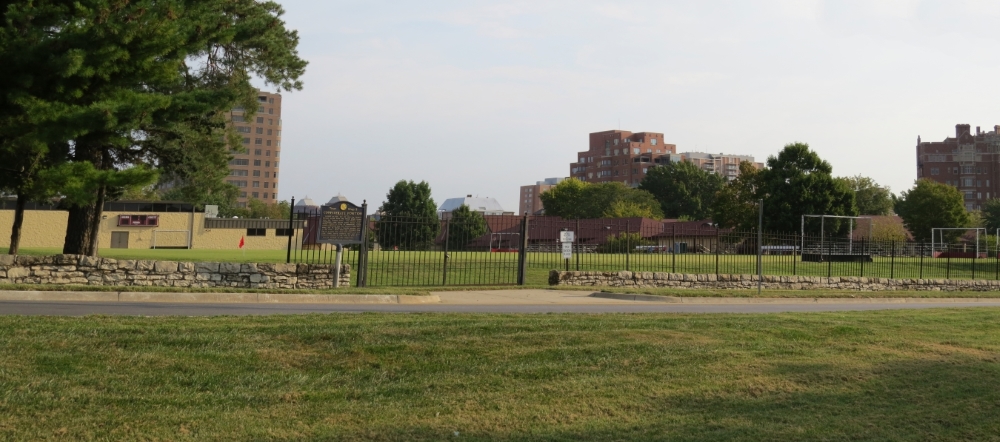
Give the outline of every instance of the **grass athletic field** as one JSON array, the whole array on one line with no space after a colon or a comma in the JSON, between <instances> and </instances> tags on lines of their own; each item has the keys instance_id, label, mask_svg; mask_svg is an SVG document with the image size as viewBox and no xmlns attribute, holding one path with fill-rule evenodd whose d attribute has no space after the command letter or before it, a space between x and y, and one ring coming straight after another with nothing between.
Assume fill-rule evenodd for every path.
<instances>
[{"instance_id":1,"label":"grass athletic field","mask_svg":"<svg viewBox=\"0 0 1000 442\"><path fill-rule=\"evenodd\" d=\"M995 440L1000 432L1000 390L994 385L1000 374L1000 308L921 311L913 310L802 314L678 315L570 315L368 314L226 317L0 317L0 439L7 440L304 440L862 440Z\"/></svg>"},{"instance_id":2,"label":"grass athletic field","mask_svg":"<svg viewBox=\"0 0 1000 442\"><path fill-rule=\"evenodd\" d=\"M445 252L380 251L369 253L369 286L499 285L517 283L517 254L508 252L499 253L481 252L449 252L445 277ZM874 256L873 262L829 263L802 262L799 257L788 255L766 255L762 257L764 275L850 276L940 279L997 279L1000 272L1000 262L995 258L975 259L954 259ZM569 269L612 271L624 270L716 274L756 274L756 255L683 254L655 253L616 254L585 253L573 256ZM118 259L149 259L183 261L259 262L285 262L286 250L201 250L101 249L101 256ZM566 269L566 263L558 253L529 252L527 278L528 285L546 285L550 269ZM40 255L60 253L58 249L25 249L22 253ZM356 268L357 251L347 251L343 260ZM357 273L352 271L352 279L356 285ZM332 261L328 253L324 260Z\"/></svg>"}]
</instances>

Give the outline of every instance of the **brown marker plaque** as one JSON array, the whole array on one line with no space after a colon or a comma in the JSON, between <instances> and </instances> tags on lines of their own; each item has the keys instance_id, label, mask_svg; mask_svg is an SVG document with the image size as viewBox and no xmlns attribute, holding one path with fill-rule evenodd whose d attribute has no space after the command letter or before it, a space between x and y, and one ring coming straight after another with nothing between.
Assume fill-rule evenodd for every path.
<instances>
[{"instance_id":1,"label":"brown marker plaque","mask_svg":"<svg viewBox=\"0 0 1000 442\"><path fill-rule=\"evenodd\" d=\"M364 218L365 214L362 208L349 202L340 202L330 205L322 206L317 240L320 243L337 244L352 244L361 243Z\"/></svg>"}]
</instances>

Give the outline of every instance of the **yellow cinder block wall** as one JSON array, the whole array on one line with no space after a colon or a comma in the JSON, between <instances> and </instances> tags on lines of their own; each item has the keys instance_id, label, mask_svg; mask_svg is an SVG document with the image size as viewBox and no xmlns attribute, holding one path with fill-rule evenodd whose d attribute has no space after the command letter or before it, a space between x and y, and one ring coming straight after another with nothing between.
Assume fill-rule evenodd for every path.
<instances>
[{"instance_id":1,"label":"yellow cinder block wall","mask_svg":"<svg viewBox=\"0 0 1000 442\"><path fill-rule=\"evenodd\" d=\"M244 238L246 250L278 250L287 248L287 236L276 237L274 229L266 229L266 236L246 236L246 229L204 229L205 213L175 212L115 212L105 211L102 216L98 239L98 249L111 248L112 232L128 232L128 249L147 249L153 247L155 233L156 247L185 247L190 240L192 249L238 249L240 238ZM68 212L56 210L28 210L25 215L20 246L24 248L63 248ZM117 226L119 215L137 215L159 215L159 226ZM9 247L11 230L14 214L14 210L0 210L0 247ZM298 240L292 247L298 249L301 243L301 230Z\"/></svg>"}]
</instances>

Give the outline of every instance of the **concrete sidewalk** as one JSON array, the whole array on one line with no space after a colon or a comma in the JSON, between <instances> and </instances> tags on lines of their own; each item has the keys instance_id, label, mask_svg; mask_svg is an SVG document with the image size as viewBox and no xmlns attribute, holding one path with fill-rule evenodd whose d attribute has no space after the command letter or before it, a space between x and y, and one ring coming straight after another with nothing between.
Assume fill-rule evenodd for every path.
<instances>
[{"instance_id":1,"label":"concrete sidewalk","mask_svg":"<svg viewBox=\"0 0 1000 442\"><path fill-rule=\"evenodd\" d=\"M939 298L864 297L848 298L773 298L664 296L565 290L525 289L521 290L479 290L431 292L429 296L406 295L312 294L228 293L113 292L81 291L0 291L0 301L84 302L127 303L181 303L248 304L426 304L460 306L559 306L646 305L678 304L701 305L742 305L761 304L784 305L833 304L938 304L942 303L985 304L1000 304L1000 298L963 298L959 297Z\"/></svg>"}]
</instances>

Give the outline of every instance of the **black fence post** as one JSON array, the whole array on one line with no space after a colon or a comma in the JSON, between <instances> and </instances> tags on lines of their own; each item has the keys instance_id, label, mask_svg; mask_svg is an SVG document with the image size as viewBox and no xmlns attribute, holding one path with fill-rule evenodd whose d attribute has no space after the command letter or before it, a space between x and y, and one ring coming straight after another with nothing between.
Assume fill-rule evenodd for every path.
<instances>
[{"instance_id":1,"label":"black fence post","mask_svg":"<svg viewBox=\"0 0 1000 442\"><path fill-rule=\"evenodd\" d=\"M946 279L950 279L950 265L951 257L950 248L950 244L948 244L945 248L947 257L946 258Z\"/></svg>"},{"instance_id":2,"label":"black fence post","mask_svg":"<svg viewBox=\"0 0 1000 442\"><path fill-rule=\"evenodd\" d=\"M891 251L890 272L890 279L894 278L894 264L896 252L895 247L895 240L891 240L891 246L892 250Z\"/></svg>"},{"instance_id":3,"label":"black fence post","mask_svg":"<svg viewBox=\"0 0 1000 442\"><path fill-rule=\"evenodd\" d=\"M721 245L720 242L720 234L718 225L716 225L716 233L715 246L716 250L715 257L715 274L719 276L719 258Z\"/></svg>"},{"instance_id":4,"label":"black fence post","mask_svg":"<svg viewBox=\"0 0 1000 442\"><path fill-rule=\"evenodd\" d=\"M626 263L626 271L630 271L630 256L631 252L630 239L631 238L630 231L630 221L626 219L626 229L625 233L626 241L626 253L625 257Z\"/></svg>"},{"instance_id":5,"label":"black fence post","mask_svg":"<svg viewBox=\"0 0 1000 442\"><path fill-rule=\"evenodd\" d=\"M919 273L919 279L923 279L923 266L924 262L925 244L922 239L920 244L919 251L920 258Z\"/></svg>"},{"instance_id":6,"label":"black fence post","mask_svg":"<svg viewBox=\"0 0 1000 442\"><path fill-rule=\"evenodd\" d=\"M357 273L357 283L358 287L367 287L368 253L369 222L367 212L367 201L363 199L362 211L361 245L359 245L358 262L358 266L355 270Z\"/></svg>"},{"instance_id":7,"label":"black fence post","mask_svg":"<svg viewBox=\"0 0 1000 442\"><path fill-rule=\"evenodd\" d=\"M671 241L671 247L670 245L671 252L671 256L672 266L671 273L676 273L676 256L677 252L676 239L676 224L671 223L671 234L672 232Z\"/></svg>"},{"instance_id":8,"label":"black fence post","mask_svg":"<svg viewBox=\"0 0 1000 442\"><path fill-rule=\"evenodd\" d=\"M864 272L865 254L864 243L864 239L861 239L861 252L859 257L860 261L860 277L864 277ZM853 251L854 250L850 251L853 257Z\"/></svg>"},{"instance_id":9,"label":"black fence post","mask_svg":"<svg viewBox=\"0 0 1000 442\"><path fill-rule=\"evenodd\" d=\"M445 222L444 243L443 266L442 284L443 286L447 284L448 263L449 253L449 245L450 223L450 219L446 219Z\"/></svg>"},{"instance_id":10,"label":"black fence post","mask_svg":"<svg viewBox=\"0 0 1000 442\"><path fill-rule=\"evenodd\" d=\"M294 213L295 199L292 195L289 216L289 228L287 234L287 244L286 263L290 263L291 259L292 235L294 228Z\"/></svg>"},{"instance_id":11,"label":"black fence post","mask_svg":"<svg viewBox=\"0 0 1000 442\"><path fill-rule=\"evenodd\" d=\"M580 222L577 218L576 223L575 241L576 253L575 259L576 257L576 271L580 271L580 243L581 241Z\"/></svg>"},{"instance_id":12,"label":"black fence post","mask_svg":"<svg viewBox=\"0 0 1000 442\"><path fill-rule=\"evenodd\" d=\"M528 214L524 214L521 224L520 234L521 238L519 250L518 263L518 268L517 285L525 285L526 275L527 256L528 236Z\"/></svg>"},{"instance_id":13,"label":"black fence post","mask_svg":"<svg viewBox=\"0 0 1000 442\"><path fill-rule=\"evenodd\" d=\"M798 257L803 251L797 251L800 243L798 235L800 234L796 232L793 235L792 258L793 268L793 276L797 275L797 265Z\"/></svg>"},{"instance_id":14,"label":"black fence post","mask_svg":"<svg viewBox=\"0 0 1000 442\"><path fill-rule=\"evenodd\" d=\"M832 243L831 241L827 241L827 255L826 257L828 265L828 278L832 277L832 261L830 258ZM821 249L822 251L822 246Z\"/></svg>"},{"instance_id":15,"label":"black fence post","mask_svg":"<svg viewBox=\"0 0 1000 442\"><path fill-rule=\"evenodd\" d=\"M972 261L971 279L975 281L975 274L976 266L978 255L978 241L975 249L973 258Z\"/></svg>"}]
</instances>

